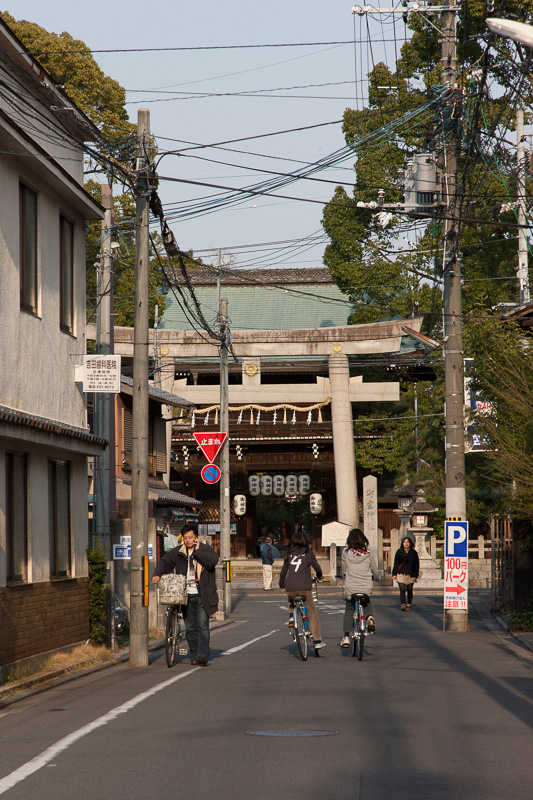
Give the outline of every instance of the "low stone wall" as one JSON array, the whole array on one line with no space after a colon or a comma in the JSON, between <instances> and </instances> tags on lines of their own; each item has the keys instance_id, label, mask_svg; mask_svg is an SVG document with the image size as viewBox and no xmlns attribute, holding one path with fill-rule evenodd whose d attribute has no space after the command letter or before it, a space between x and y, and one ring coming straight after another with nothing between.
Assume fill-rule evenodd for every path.
<instances>
[{"instance_id":1,"label":"low stone wall","mask_svg":"<svg viewBox=\"0 0 533 800\"><path fill-rule=\"evenodd\" d=\"M469 588L491 588L491 559L472 559L470 558L468 563L469 577Z\"/></svg>"},{"instance_id":2,"label":"low stone wall","mask_svg":"<svg viewBox=\"0 0 533 800\"><path fill-rule=\"evenodd\" d=\"M491 588L491 559L483 559L469 558L468 563L468 567L469 589L479 588ZM443 563L442 559L437 559L437 563L442 570L443 567Z\"/></svg>"},{"instance_id":3,"label":"low stone wall","mask_svg":"<svg viewBox=\"0 0 533 800\"><path fill-rule=\"evenodd\" d=\"M58 649L62 649L86 641L89 637L89 578L72 579L6 587L0 589L0 681L15 670L18 663Z\"/></svg>"}]
</instances>

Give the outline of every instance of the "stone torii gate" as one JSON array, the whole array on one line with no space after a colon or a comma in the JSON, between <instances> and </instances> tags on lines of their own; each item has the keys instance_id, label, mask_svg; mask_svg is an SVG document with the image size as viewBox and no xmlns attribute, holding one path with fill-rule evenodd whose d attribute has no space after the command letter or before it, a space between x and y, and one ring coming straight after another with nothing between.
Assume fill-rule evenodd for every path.
<instances>
[{"instance_id":1,"label":"stone torii gate","mask_svg":"<svg viewBox=\"0 0 533 800\"><path fill-rule=\"evenodd\" d=\"M418 334L423 321L420 317L361 325L293 330L232 330L232 343L235 354L242 362L242 385L228 385L229 404L302 403L331 401L332 429L338 521L354 527L359 525L352 411L351 402L391 402L399 400L399 382L364 383L361 376L349 378L349 356L399 353L405 332L401 327L407 325ZM159 329L156 340L161 371L161 389L178 394L198 406L219 404L220 388L216 385L187 385L186 379L175 379L176 363L182 364L188 360L218 357L218 344L195 332ZM321 360L328 359L329 378L317 377L314 383L261 384L261 358L274 358L277 362L300 357L314 357ZM115 353L127 357L133 357L133 328L115 328ZM154 331L150 330L150 344L154 345ZM90 325L87 334L91 338Z\"/></svg>"}]
</instances>

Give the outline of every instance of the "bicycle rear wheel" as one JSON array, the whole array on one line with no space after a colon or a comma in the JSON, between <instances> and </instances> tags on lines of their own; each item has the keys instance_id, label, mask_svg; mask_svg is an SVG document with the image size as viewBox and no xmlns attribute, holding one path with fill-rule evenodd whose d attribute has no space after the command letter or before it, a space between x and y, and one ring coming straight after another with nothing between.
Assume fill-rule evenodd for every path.
<instances>
[{"instance_id":1,"label":"bicycle rear wheel","mask_svg":"<svg viewBox=\"0 0 533 800\"><path fill-rule=\"evenodd\" d=\"M305 623L301 607L295 607L295 628L296 640L300 656L303 661L306 661L308 657L308 645L307 632L305 627Z\"/></svg>"},{"instance_id":2,"label":"bicycle rear wheel","mask_svg":"<svg viewBox=\"0 0 533 800\"><path fill-rule=\"evenodd\" d=\"M178 611L178 607L173 607L168 609L167 616L165 638L165 651L167 666L170 668L176 663L179 644Z\"/></svg>"},{"instance_id":3,"label":"bicycle rear wheel","mask_svg":"<svg viewBox=\"0 0 533 800\"><path fill-rule=\"evenodd\" d=\"M364 638L365 636L363 627L361 623L361 619L358 617L355 622L356 628L356 635L354 638L354 650L353 654L360 662L363 656Z\"/></svg>"}]
</instances>

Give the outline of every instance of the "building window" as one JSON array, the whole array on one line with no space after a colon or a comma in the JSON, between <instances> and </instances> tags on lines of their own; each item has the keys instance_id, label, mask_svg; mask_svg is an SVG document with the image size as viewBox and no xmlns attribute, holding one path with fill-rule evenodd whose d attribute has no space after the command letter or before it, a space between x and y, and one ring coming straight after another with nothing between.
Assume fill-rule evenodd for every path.
<instances>
[{"instance_id":1,"label":"building window","mask_svg":"<svg viewBox=\"0 0 533 800\"><path fill-rule=\"evenodd\" d=\"M72 334L74 325L74 228L73 224L63 217L60 217L60 328Z\"/></svg>"},{"instance_id":2,"label":"building window","mask_svg":"<svg viewBox=\"0 0 533 800\"><path fill-rule=\"evenodd\" d=\"M27 458L26 454L12 453L7 452L6 457L6 508L7 582L28 581L28 503Z\"/></svg>"},{"instance_id":3,"label":"building window","mask_svg":"<svg viewBox=\"0 0 533 800\"><path fill-rule=\"evenodd\" d=\"M49 461L49 522L50 544L50 569L52 577L66 577L71 575L71 525L70 492L70 466L68 462L58 461Z\"/></svg>"},{"instance_id":4,"label":"building window","mask_svg":"<svg viewBox=\"0 0 533 800\"><path fill-rule=\"evenodd\" d=\"M21 308L37 315L38 283L38 250L37 243L38 237L37 214L37 194L22 184L20 188L20 298Z\"/></svg>"}]
</instances>

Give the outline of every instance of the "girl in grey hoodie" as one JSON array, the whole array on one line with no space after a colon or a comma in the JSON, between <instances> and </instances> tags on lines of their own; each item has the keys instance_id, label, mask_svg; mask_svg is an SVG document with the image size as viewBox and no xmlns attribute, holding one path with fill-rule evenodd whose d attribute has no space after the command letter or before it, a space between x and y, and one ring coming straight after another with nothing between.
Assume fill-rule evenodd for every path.
<instances>
[{"instance_id":1,"label":"girl in grey hoodie","mask_svg":"<svg viewBox=\"0 0 533 800\"><path fill-rule=\"evenodd\" d=\"M376 630L370 598L372 591L372 576L375 580L379 580L379 574L374 556L368 549L368 540L360 529L356 528L351 530L348 536L346 546L342 554L342 559L345 571L343 589L346 602L344 617L344 636L341 642L341 647L349 647L351 643L350 637L353 625L353 618L355 606L354 594L365 594L362 603L365 613L367 625L367 632L372 636Z\"/></svg>"}]
</instances>

